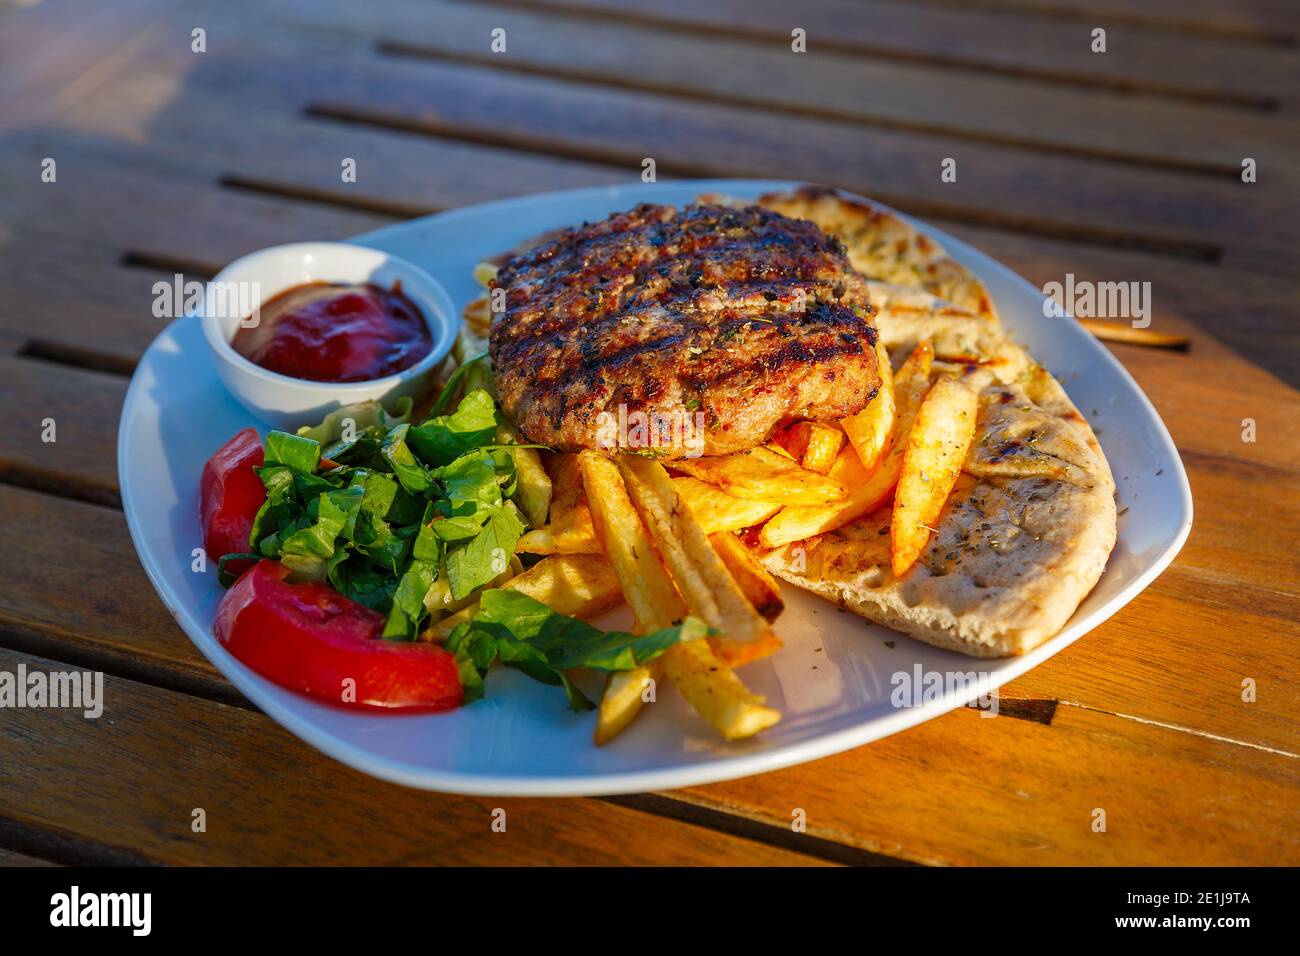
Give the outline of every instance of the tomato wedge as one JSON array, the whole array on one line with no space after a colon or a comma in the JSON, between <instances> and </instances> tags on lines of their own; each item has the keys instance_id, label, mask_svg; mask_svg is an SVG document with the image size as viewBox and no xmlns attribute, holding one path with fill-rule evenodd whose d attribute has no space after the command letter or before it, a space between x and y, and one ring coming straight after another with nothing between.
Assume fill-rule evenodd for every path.
<instances>
[{"instance_id":1,"label":"tomato wedge","mask_svg":"<svg viewBox=\"0 0 1300 956\"><path fill-rule=\"evenodd\" d=\"M435 645L381 640L384 616L349 599L322 583L288 583L289 569L275 561L261 560L228 590L219 604L214 629L215 636L232 654L255 671L281 685L345 707L438 711L456 708L462 702L462 688L454 655Z\"/></svg>"},{"instance_id":2,"label":"tomato wedge","mask_svg":"<svg viewBox=\"0 0 1300 956\"><path fill-rule=\"evenodd\" d=\"M203 468L200 485L200 508L204 548L210 560L216 561L225 554L249 551L252 523L266 496L265 487L253 469L262 465L264 460L263 444L256 430L250 427L238 432L210 458ZM252 565L252 561L230 562L226 569L237 575Z\"/></svg>"}]
</instances>

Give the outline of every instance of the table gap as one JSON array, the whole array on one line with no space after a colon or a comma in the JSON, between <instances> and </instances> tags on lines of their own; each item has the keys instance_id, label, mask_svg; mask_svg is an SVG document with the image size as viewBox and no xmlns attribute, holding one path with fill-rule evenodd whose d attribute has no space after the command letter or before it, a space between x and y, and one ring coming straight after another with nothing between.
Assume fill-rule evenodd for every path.
<instances>
[{"instance_id":1,"label":"table gap","mask_svg":"<svg viewBox=\"0 0 1300 956\"><path fill-rule=\"evenodd\" d=\"M723 832L736 837L803 854L830 862L854 866L892 866L915 867L923 864L802 833L759 821L746 816L726 812L658 793L598 797L599 801L711 830Z\"/></svg>"},{"instance_id":2,"label":"table gap","mask_svg":"<svg viewBox=\"0 0 1300 956\"><path fill-rule=\"evenodd\" d=\"M0 464L0 483L43 493L58 497L75 500L117 509L121 508L120 494L116 490L103 488L60 473L51 472L24 464L10 461Z\"/></svg>"},{"instance_id":3,"label":"table gap","mask_svg":"<svg viewBox=\"0 0 1300 956\"><path fill-rule=\"evenodd\" d=\"M1126 167L1136 166L1197 176L1236 178L1240 175L1240 167L1167 158L1159 159L1100 148L1058 147L1042 141L984 133L932 123L914 122L865 117L840 110L805 104L797 107L697 89L690 89L592 71L504 60L495 56L452 53L405 41L381 40L375 44L375 52L385 57L433 61L490 68L506 72L580 82L606 87L653 94L689 102L720 105L759 112L829 120L866 127L935 135L1038 153L1085 158Z\"/></svg>"},{"instance_id":4,"label":"table gap","mask_svg":"<svg viewBox=\"0 0 1300 956\"><path fill-rule=\"evenodd\" d=\"M935 217L1010 232L1044 237L1115 249L1130 249L1187 261L1216 264L1222 260L1223 248L1217 244L1158 236L1129 234L1086 226L1034 221L990 210L980 210L895 196L882 189L874 195L874 199L918 216ZM639 167L642 157L613 150L539 141L535 136L516 134L506 129L489 130L422 118L414 118L324 101L307 104L302 112L310 117L379 128L578 161L626 167ZM746 170L708 164L675 162L658 164L658 174L686 178L744 178L750 175ZM347 205L350 201L330 195L331 205Z\"/></svg>"},{"instance_id":5,"label":"table gap","mask_svg":"<svg viewBox=\"0 0 1300 956\"><path fill-rule=\"evenodd\" d=\"M1270 96L1205 92L1136 79L1109 79L1028 67L1016 67L951 56L876 47L867 44L842 42L831 36L817 38L819 48L836 53L869 56L879 60L930 66L947 71L953 70L1031 80L1071 88L1137 94L1189 103L1218 105L1253 113L1275 113L1281 110L1280 101ZM524 10L538 15L553 14L628 25L650 30L712 36L732 40L762 42L778 41L789 42L789 34L733 22L724 27L698 21L687 22L657 17L646 11L618 10L583 4L549 3L540 5L523 0L463 0L463 2ZM1100 20L1102 15L1093 15L1088 20ZM1268 45L1294 46L1294 42ZM1106 17L1107 23L1118 23L1114 18Z\"/></svg>"},{"instance_id":6,"label":"table gap","mask_svg":"<svg viewBox=\"0 0 1300 956\"><path fill-rule=\"evenodd\" d=\"M928 7L984 10L996 13L1006 13L1038 18L1096 25L1101 23L1139 27L1155 31L1196 36L1233 43L1273 47L1294 48L1300 45L1296 34L1279 29L1220 24L1188 18L1174 19L1140 14L1133 6L1104 11L1065 7L1048 8L1039 4L1020 2L1016 0L907 0L909 5Z\"/></svg>"},{"instance_id":7,"label":"table gap","mask_svg":"<svg viewBox=\"0 0 1300 956\"><path fill-rule=\"evenodd\" d=\"M218 185L223 188L246 193L269 196L373 213L390 218L395 222L441 212L441 208L368 197L347 198L327 190L301 186L238 174L223 174L218 179Z\"/></svg>"},{"instance_id":8,"label":"table gap","mask_svg":"<svg viewBox=\"0 0 1300 956\"><path fill-rule=\"evenodd\" d=\"M0 816L0 845L8 850L49 863L70 866L112 867L157 865L147 857L127 849L97 842L84 836L75 836Z\"/></svg>"},{"instance_id":9,"label":"table gap","mask_svg":"<svg viewBox=\"0 0 1300 956\"><path fill-rule=\"evenodd\" d=\"M0 648L58 662L76 668L98 671L107 675L257 713L262 712L221 675L204 675L141 657L134 657L107 649L88 646L69 635L11 622L2 622L0 626Z\"/></svg>"}]
</instances>

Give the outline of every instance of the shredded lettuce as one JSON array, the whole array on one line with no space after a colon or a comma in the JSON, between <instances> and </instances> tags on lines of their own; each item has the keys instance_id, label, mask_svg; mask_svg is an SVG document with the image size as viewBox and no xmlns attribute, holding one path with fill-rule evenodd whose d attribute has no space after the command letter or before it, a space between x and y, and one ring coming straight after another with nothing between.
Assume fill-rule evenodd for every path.
<instances>
[{"instance_id":1,"label":"shredded lettuce","mask_svg":"<svg viewBox=\"0 0 1300 956\"><path fill-rule=\"evenodd\" d=\"M594 706L567 676L572 669L626 670L648 662L678 641L695 639L709 632L696 618L645 636L605 631L555 612L525 595L499 587L519 565L513 554L519 537L531 527L523 509L515 456L523 445L497 444L503 421L491 392L479 386L486 363L473 363L448 387L423 422L412 422L409 399L389 411L373 401L333 411L320 425L266 435L264 464L256 470L268 494L255 518L246 551L221 559L222 584L232 584L226 563L263 557L281 560L297 577L327 582L342 594L385 615L383 639L412 641L438 616L478 599L474 618L453 630L447 646L456 654L467 701L482 696L486 670L497 661L564 690L574 710ZM453 409L450 400L462 385L465 393Z\"/></svg>"},{"instance_id":2,"label":"shredded lettuce","mask_svg":"<svg viewBox=\"0 0 1300 956\"><path fill-rule=\"evenodd\" d=\"M688 617L680 623L642 636L618 631L603 631L581 620L564 615L521 593L507 589L488 589L481 593L479 608L471 620L455 627L445 646L456 655L466 701L480 698L483 694L485 674L495 661L522 670L541 682L564 687L572 710L590 710L594 705L568 678L566 672L582 667L607 672L630 670L652 661L678 642L703 638L711 632L699 618Z\"/></svg>"},{"instance_id":3,"label":"shredded lettuce","mask_svg":"<svg viewBox=\"0 0 1300 956\"><path fill-rule=\"evenodd\" d=\"M316 441L324 447L340 441L348 430L356 435L376 426L387 431L409 420L413 404L410 396L403 396L395 401L392 412L386 411L378 400L370 400L341 407L327 415L321 424L313 427L305 426L298 429L297 435Z\"/></svg>"},{"instance_id":4,"label":"shredded lettuce","mask_svg":"<svg viewBox=\"0 0 1300 956\"><path fill-rule=\"evenodd\" d=\"M494 400L484 389L478 389L468 393L453 414L434 417L410 430L406 439L423 460L438 465L446 465L472 450L493 442L499 420Z\"/></svg>"}]
</instances>

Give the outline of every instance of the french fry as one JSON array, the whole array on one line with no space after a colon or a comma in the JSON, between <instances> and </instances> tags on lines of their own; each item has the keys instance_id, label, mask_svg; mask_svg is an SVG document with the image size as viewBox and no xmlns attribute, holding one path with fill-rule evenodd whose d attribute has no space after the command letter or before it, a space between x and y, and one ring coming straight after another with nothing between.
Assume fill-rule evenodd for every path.
<instances>
[{"instance_id":1,"label":"french fry","mask_svg":"<svg viewBox=\"0 0 1300 956\"><path fill-rule=\"evenodd\" d=\"M930 389L921 406L907 440L897 487L891 524L891 567L896 577L904 575L920 556L929 540L932 526L937 520L959 474L973 438L979 398L974 391L956 379L944 376Z\"/></svg>"},{"instance_id":2,"label":"french fry","mask_svg":"<svg viewBox=\"0 0 1300 956\"><path fill-rule=\"evenodd\" d=\"M663 672L669 673L685 699L728 740L748 736L774 723L781 716L749 691L704 640L676 644L648 666L612 675L598 710L595 739L599 745L609 741L629 724L644 703L646 686ZM616 464L586 450L577 456L596 531L641 629L665 627L686 615L686 607L655 552L648 532L630 499Z\"/></svg>"},{"instance_id":3,"label":"french fry","mask_svg":"<svg viewBox=\"0 0 1300 956\"><path fill-rule=\"evenodd\" d=\"M602 555L555 555L543 559L532 567L500 584L502 588L517 591L546 605L556 612L572 617L590 618L617 607L622 601L622 590L610 564ZM478 609L478 600L471 600L454 613L432 624L421 636L425 640L443 641L456 626L471 619Z\"/></svg>"},{"instance_id":4,"label":"french fry","mask_svg":"<svg viewBox=\"0 0 1300 956\"><path fill-rule=\"evenodd\" d=\"M880 371L881 385L876 397L859 413L841 421L841 425L858 456L865 471L871 472L877 465L890 446L896 424L897 405L894 393L894 380L889 357L880 339L876 342L877 364Z\"/></svg>"},{"instance_id":5,"label":"french fry","mask_svg":"<svg viewBox=\"0 0 1300 956\"><path fill-rule=\"evenodd\" d=\"M784 610L784 605L777 580L757 559L736 535L728 532L709 534L709 540L751 605L768 621L775 621Z\"/></svg>"},{"instance_id":6,"label":"french fry","mask_svg":"<svg viewBox=\"0 0 1300 956\"><path fill-rule=\"evenodd\" d=\"M487 338L491 322L490 300L487 295L480 295L465 306L462 311L462 317L466 328L478 338Z\"/></svg>"},{"instance_id":7,"label":"french fry","mask_svg":"<svg viewBox=\"0 0 1300 956\"><path fill-rule=\"evenodd\" d=\"M877 483L871 481L872 476L864 470L853 448L849 446L842 449L829 475L844 482L851 490L848 499L828 505L793 505L783 508L764 525L760 533L760 542L764 548L774 548L832 530L870 512L884 502Z\"/></svg>"},{"instance_id":8,"label":"french fry","mask_svg":"<svg viewBox=\"0 0 1300 956\"><path fill-rule=\"evenodd\" d=\"M868 474L852 444L842 450L829 475L851 490L847 500L823 506L789 506L770 519L759 534L763 547L774 548L835 529L877 509L889 501L901 471L905 440L928 388L933 349L927 341L920 344L895 376L893 393L897 414L891 445L874 470Z\"/></svg>"},{"instance_id":9,"label":"french fry","mask_svg":"<svg viewBox=\"0 0 1300 956\"><path fill-rule=\"evenodd\" d=\"M800 465L803 469L824 475L828 473L845 439L844 433L837 427L819 422L801 421L785 427L774 434L766 449L781 455Z\"/></svg>"},{"instance_id":10,"label":"french fry","mask_svg":"<svg viewBox=\"0 0 1300 956\"><path fill-rule=\"evenodd\" d=\"M686 607L655 553L651 537L630 499L617 464L593 452L583 451L577 457L597 536L623 588L625 596L641 629L651 631L669 626L686 616Z\"/></svg>"},{"instance_id":11,"label":"french fry","mask_svg":"<svg viewBox=\"0 0 1300 956\"><path fill-rule=\"evenodd\" d=\"M675 645L663 657L665 671L686 700L728 741L747 738L777 723L781 716L780 712L766 706L761 696L753 694L727 665L714 655L707 641L697 640Z\"/></svg>"},{"instance_id":12,"label":"french fry","mask_svg":"<svg viewBox=\"0 0 1300 956\"><path fill-rule=\"evenodd\" d=\"M454 600L451 595L450 585L445 576L433 582L423 599L426 609L435 617L453 614L468 606L476 604L476 599L471 596L458 600Z\"/></svg>"},{"instance_id":13,"label":"french fry","mask_svg":"<svg viewBox=\"0 0 1300 956\"><path fill-rule=\"evenodd\" d=\"M755 610L677 491L662 465L652 460L626 455L618 463L629 494L689 610L721 633L712 639L715 652L731 666L767 655L782 646L765 618Z\"/></svg>"},{"instance_id":14,"label":"french fry","mask_svg":"<svg viewBox=\"0 0 1300 956\"><path fill-rule=\"evenodd\" d=\"M642 633L669 626L686 615L686 608L655 554L648 532L628 497L617 465L588 450L575 457L587 496L594 527ZM657 683L662 674L662 657L647 665L611 675L599 706L594 738L597 746L609 742L631 723L644 704L644 690L652 681Z\"/></svg>"},{"instance_id":15,"label":"french fry","mask_svg":"<svg viewBox=\"0 0 1300 956\"><path fill-rule=\"evenodd\" d=\"M488 348L488 340L486 332L479 336L468 323L463 325L453 345L452 354L456 366L463 364L469 360L484 353Z\"/></svg>"},{"instance_id":16,"label":"french fry","mask_svg":"<svg viewBox=\"0 0 1300 956\"><path fill-rule=\"evenodd\" d=\"M779 502L768 502L734 497L712 485L690 476L673 479L673 483L682 499L687 503L699 524L708 533L739 530L760 524L780 510L782 506Z\"/></svg>"},{"instance_id":17,"label":"french fry","mask_svg":"<svg viewBox=\"0 0 1300 956\"><path fill-rule=\"evenodd\" d=\"M823 475L828 474L845 440L845 434L840 428L822 423L815 422L809 424L809 439L801 461L802 468Z\"/></svg>"},{"instance_id":18,"label":"french fry","mask_svg":"<svg viewBox=\"0 0 1300 956\"><path fill-rule=\"evenodd\" d=\"M480 261L475 266L473 270L473 276L476 282L485 288L489 287L490 283L496 276L499 271L499 266L493 263L485 261Z\"/></svg>"},{"instance_id":19,"label":"french fry","mask_svg":"<svg viewBox=\"0 0 1300 956\"><path fill-rule=\"evenodd\" d=\"M549 462L552 485L550 520L551 534L558 553L584 553L601 550L587 503L577 456L573 454L557 454L550 457Z\"/></svg>"},{"instance_id":20,"label":"french fry","mask_svg":"<svg viewBox=\"0 0 1300 956\"><path fill-rule=\"evenodd\" d=\"M928 388L934 357L934 349L930 340L926 339L919 343L893 376L894 386L894 394L900 417L906 414L909 403L914 411Z\"/></svg>"},{"instance_id":21,"label":"french fry","mask_svg":"<svg viewBox=\"0 0 1300 956\"><path fill-rule=\"evenodd\" d=\"M719 487L731 496L762 501L776 501L795 504L821 504L846 498L849 490L829 477L805 470L782 455L760 446L748 452L715 457L692 459L675 459L669 464L675 469Z\"/></svg>"},{"instance_id":22,"label":"french fry","mask_svg":"<svg viewBox=\"0 0 1300 956\"><path fill-rule=\"evenodd\" d=\"M594 530L588 535L583 536L572 534L563 536L557 540L552 527L544 526L527 532L519 538L516 544L516 553L522 553L543 555L564 554L603 554L602 550L595 537Z\"/></svg>"},{"instance_id":23,"label":"french fry","mask_svg":"<svg viewBox=\"0 0 1300 956\"><path fill-rule=\"evenodd\" d=\"M659 657L645 666L609 674L598 710L594 742L598 747L612 740L630 724L646 701L646 691L659 683L663 675L663 657Z\"/></svg>"},{"instance_id":24,"label":"french fry","mask_svg":"<svg viewBox=\"0 0 1300 956\"><path fill-rule=\"evenodd\" d=\"M532 526L537 527L545 524L549 513L552 494L552 483L543 466L538 450L530 448L512 449L516 470L518 503ZM519 435L513 424L506 422L497 427L496 441L500 444L521 444Z\"/></svg>"},{"instance_id":25,"label":"french fry","mask_svg":"<svg viewBox=\"0 0 1300 956\"><path fill-rule=\"evenodd\" d=\"M796 462L802 461L808 445L811 428L811 422L801 421L789 425L776 431L769 442L769 447Z\"/></svg>"}]
</instances>

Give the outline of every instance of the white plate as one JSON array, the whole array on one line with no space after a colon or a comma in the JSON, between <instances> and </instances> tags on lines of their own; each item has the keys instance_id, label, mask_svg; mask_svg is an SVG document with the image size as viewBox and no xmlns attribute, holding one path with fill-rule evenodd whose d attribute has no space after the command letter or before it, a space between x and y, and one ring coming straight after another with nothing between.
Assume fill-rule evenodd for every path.
<instances>
[{"instance_id":1,"label":"white plate","mask_svg":"<svg viewBox=\"0 0 1300 956\"><path fill-rule=\"evenodd\" d=\"M937 230L927 230L987 283L1009 331L1062 380L1080 409L1094 421L1117 479L1121 509L1119 539L1104 575L1061 634L1021 658L982 662L933 648L871 624L791 587L784 588L789 607L777 628L787 645L777 656L744 668L744 680L785 714L782 722L753 741L724 745L669 687L615 743L598 749L591 742L594 716L569 713L562 693L506 668L492 672L485 699L445 715L371 716L328 707L273 685L232 658L212 637L211 625L221 592L213 572L192 573L192 549L202 546L196 501L200 472L207 457L240 427L257 423L222 389L196 319L178 319L157 338L142 359L127 394L119 435L119 470L124 512L141 561L165 604L201 652L255 704L301 738L342 762L378 777L425 789L491 795L541 796L611 794L683 787L770 771L866 744L964 705L974 694L952 690L918 706L895 708L890 699L896 672L958 674L979 671L993 688L1057 653L1123 607L1169 564L1190 531L1192 506L1187 478L1173 442L1149 400L1111 354L1071 320L1044 317L1041 292L993 260ZM696 181L589 189L498 202L454 211L383 229L358 239L423 266L443 282L460 307L478 292L470 274L475 262L546 230L598 218L644 201L682 204L705 190L749 196L790 184L752 181Z\"/></svg>"}]
</instances>

